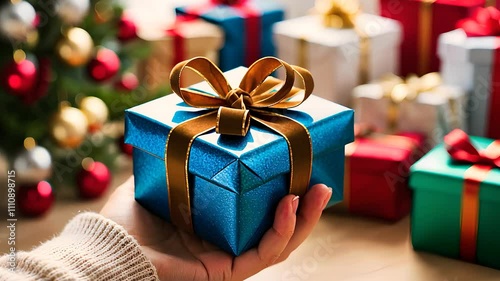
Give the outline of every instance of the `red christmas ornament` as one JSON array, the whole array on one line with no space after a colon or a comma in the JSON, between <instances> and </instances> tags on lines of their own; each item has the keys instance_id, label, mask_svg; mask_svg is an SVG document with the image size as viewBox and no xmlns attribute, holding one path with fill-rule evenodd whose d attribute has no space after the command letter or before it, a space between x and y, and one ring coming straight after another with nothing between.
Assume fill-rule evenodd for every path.
<instances>
[{"instance_id":1,"label":"red christmas ornament","mask_svg":"<svg viewBox=\"0 0 500 281\"><path fill-rule=\"evenodd\" d=\"M52 188L50 184L46 181L41 181L35 184L25 185L19 186L19 190L17 192L17 201L18 207L21 213L26 216L31 216L33 217L42 215L50 209L52 205L54 200L54 196Z\"/></svg>"},{"instance_id":2,"label":"red christmas ornament","mask_svg":"<svg viewBox=\"0 0 500 281\"><path fill-rule=\"evenodd\" d=\"M13 95L19 96L23 96L29 93L33 88L37 81L37 70L35 64L31 61L27 59L24 59L18 62L13 61L9 63L2 73L1 75L2 83L6 90Z\"/></svg>"},{"instance_id":3,"label":"red christmas ornament","mask_svg":"<svg viewBox=\"0 0 500 281\"><path fill-rule=\"evenodd\" d=\"M50 83L52 73L51 62L50 58L40 58L39 61L39 65L38 78L32 90L28 94L23 96L22 99L24 103L29 105L34 103L47 94Z\"/></svg>"},{"instance_id":4,"label":"red christmas ornament","mask_svg":"<svg viewBox=\"0 0 500 281\"><path fill-rule=\"evenodd\" d=\"M134 90L138 87L139 83L138 79L135 74L131 73L125 73L115 84L115 89L121 91L129 92Z\"/></svg>"},{"instance_id":5,"label":"red christmas ornament","mask_svg":"<svg viewBox=\"0 0 500 281\"><path fill-rule=\"evenodd\" d=\"M124 140L124 136L120 137L118 141L119 141L119 146L121 151L125 154L129 156L132 156L133 150L133 146L125 143Z\"/></svg>"},{"instance_id":6,"label":"red christmas ornament","mask_svg":"<svg viewBox=\"0 0 500 281\"><path fill-rule=\"evenodd\" d=\"M120 41L124 42L132 40L137 38L137 27L135 23L130 17L125 14L121 17L121 18L118 24L118 32L117 37Z\"/></svg>"},{"instance_id":7,"label":"red christmas ornament","mask_svg":"<svg viewBox=\"0 0 500 281\"><path fill-rule=\"evenodd\" d=\"M95 58L91 60L87 67L88 72L92 79L93 79L97 82L103 82L110 79L116 75L120 68L120 60L114 51L104 48L99 49Z\"/></svg>"},{"instance_id":8,"label":"red christmas ornament","mask_svg":"<svg viewBox=\"0 0 500 281\"><path fill-rule=\"evenodd\" d=\"M107 189L111 181L111 174L108 168L103 163L99 162L93 162L83 167L77 176L77 184L81 197L90 199L100 197Z\"/></svg>"}]
</instances>

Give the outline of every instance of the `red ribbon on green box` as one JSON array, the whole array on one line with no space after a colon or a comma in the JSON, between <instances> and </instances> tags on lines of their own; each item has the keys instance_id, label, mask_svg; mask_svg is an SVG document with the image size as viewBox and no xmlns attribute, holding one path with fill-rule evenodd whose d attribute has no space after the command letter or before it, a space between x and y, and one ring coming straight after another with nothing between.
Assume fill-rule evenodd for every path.
<instances>
[{"instance_id":1,"label":"red ribbon on green box","mask_svg":"<svg viewBox=\"0 0 500 281\"><path fill-rule=\"evenodd\" d=\"M484 150L479 150L473 146L468 135L463 131L456 129L448 134L444 139L448 152L453 160L460 163L468 163L473 164L470 168L465 171L464 179L461 214L460 257L467 261L474 262L476 259L476 250L479 215L479 198L480 186L491 170L496 168L500 168L500 140L494 141Z\"/></svg>"}]
</instances>

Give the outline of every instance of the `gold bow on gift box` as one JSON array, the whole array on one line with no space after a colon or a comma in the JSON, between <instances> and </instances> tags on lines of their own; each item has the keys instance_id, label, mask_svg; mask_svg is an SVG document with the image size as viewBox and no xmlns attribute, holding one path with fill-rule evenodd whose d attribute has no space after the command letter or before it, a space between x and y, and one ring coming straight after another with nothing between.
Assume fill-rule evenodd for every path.
<instances>
[{"instance_id":1,"label":"gold bow on gift box","mask_svg":"<svg viewBox=\"0 0 500 281\"><path fill-rule=\"evenodd\" d=\"M384 95L384 98L388 98L390 101L390 106L388 114L388 122L390 131L395 131L399 115L400 105L403 101L414 101L422 93L430 92L436 95L440 95L448 98L448 100L453 118L452 122L456 128L458 125L458 117L455 108L455 101L449 95L447 91L440 87L442 84L442 80L440 74L436 72L432 72L419 77L415 75L411 75L404 79L393 74L388 75L376 82L376 84L380 85Z\"/></svg>"},{"instance_id":2,"label":"gold bow on gift box","mask_svg":"<svg viewBox=\"0 0 500 281\"><path fill-rule=\"evenodd\" d=\"M358 2L353 0L341 1L337 0L329 1L321 1L317 0L314 9L318 11L322 18L323 25L327 27L335 28L339 29L344 28L355 28L355 21L357 16L360 12L360 7Z\"/></svg>"},{"instance_id":3,"label":"gold bow on gift box","mask_svg":"<svg viewBox=\"0 0 500 281\"><path fill-rule=\"evenodd\" d=\"M219 68L209 60L203 57L197 57L177 64L171 72L170 81L172 89L187 104L193 107L207 109L208 112L179 124L170 131L166 144L165 153L166 174L171 222L184 230L193 231L190 200L190 189L188 179L188 162L191 145L197 136L215 129L218 134L245 136L250 128L250 122L256 122L281 135L287 141L290 159L290 171L289 192L300 196L304 194L309 184L312 166L312 145L308 130L304 125L292 119L268 109L286 109L298 106L311 95L314 85L313 79L309 71L300 67L292 66L283 61L273 57L266 57L257 61L249 67L238 88L232 88ZM194 89L179 87L182 74L186 69L190 69L200 76L210 85L215 94L211 94ZM269 76L279 68L284 69L286 79L280 80ZM297 76L302 83L303 90L293 86Z\"/></svg>"}]
</instances>

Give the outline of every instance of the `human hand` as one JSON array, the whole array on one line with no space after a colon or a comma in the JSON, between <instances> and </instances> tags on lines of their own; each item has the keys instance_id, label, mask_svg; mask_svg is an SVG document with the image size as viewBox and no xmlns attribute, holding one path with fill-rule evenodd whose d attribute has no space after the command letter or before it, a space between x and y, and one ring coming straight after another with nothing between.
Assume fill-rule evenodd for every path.
<instances>
[{"instance_id":1,"label":"human hand","mask_svg":"<svg viewBox=\"0 0 500 281\"><path fill-rule=\"evenodd\" d=\"M319 184L312 187L299 202L299 198L293 195L287 195L279 203L276 211L273 227L267 231L257 247L249 250L240 256L235 257L204 241L194 235L177 229L167 222L153 215L137 203L134 198L134 186L132 177L115 191L101 211L102 215L114 221L124 227L140 244L144 253L154 265L161 280L243 280L270 266L286 259L310 234L317 223L324 208L331 197L332 191L324 185Z\"/></svg>"}]
</instances>

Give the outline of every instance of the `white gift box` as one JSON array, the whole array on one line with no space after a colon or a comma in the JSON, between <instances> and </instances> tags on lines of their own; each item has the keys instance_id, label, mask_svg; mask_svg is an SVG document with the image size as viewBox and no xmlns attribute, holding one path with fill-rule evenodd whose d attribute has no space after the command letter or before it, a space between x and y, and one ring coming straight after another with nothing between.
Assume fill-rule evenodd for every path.
<instances>
[{"instance_id":1,"label":"white gift box","mask_svg":"<svg viewBox=\"0 0 500 281\"><path fill-rule=\"evenodd\" d=\"M413 100L404 100L397 104L393 104L391 98L384 95L384 91L380 84L373 83L357 86L353 91L355 115L355 121L360 123L369 124L384 132L391 133L405 131L409 131L418 132L426 135L428 139L428 143L432 145L439 143L448 132L455 128L465 129L466 123L466 119L463 110L466 99L466 94L461 88L452 86L440 86L431 91L421 93ZM394 118L395 123L391 125L391 107L395 109Z\"/></svg>"},{"instance_id":2,"label":"white gift box","mask_svg":"<svg viewBox=\"0 0 500 281\"><path fill-rule=\"evenodd\" d=\"M500 47L500 40L493 36L479 37L467 37L463 30L458 29L453 31L440 35L438 42L438 54L441 60L441 72L443 79L446 84L455 85L460 87L469 93L466 111L468 122L468 133L472 135L483 136L494 138L500 138L500 124L489 124L490 114L500 114L499 108L495 112L491 105L491 100L492 86L497 86L500 81L493 81L493 75L496 49ZM488 128L492 125L499 126L495 135L488 134Z\"/></svg>"},{"instance_id":3,"label":"white gift box","mask_svg":"<svg viewBox=\"0 0 500 281\"><path fill-rule=\"evenodd\" d=\"M380 0L360 0L360 7L362 12L365 13L371 14L380 15ZM347 1L353 1L351 0L344 0Z\"/></svg>"},{"instance_id":4,"label":"white gift box","mask_svg":"<svg viewBox=\"0 0 500 281\"><path fill-rule=\"evenodd\" d=\"M359 84L361 68L361 38L354 29L340 29L325 27L322 23L322 16L314 15L284 21L276 24L273 31L278 57L292 64L300 65L310 70L315 78L315 93L324 98L348 106L351 101L350 95L353 88ZM399 47L401 40L401 25L396 21L371 14L361 14L356 19L356 27L360 33L366 34L368 45L365 62L368 80L374 80L388 73L393 73L398 69Z\"/></svg>"}]
</instances>

